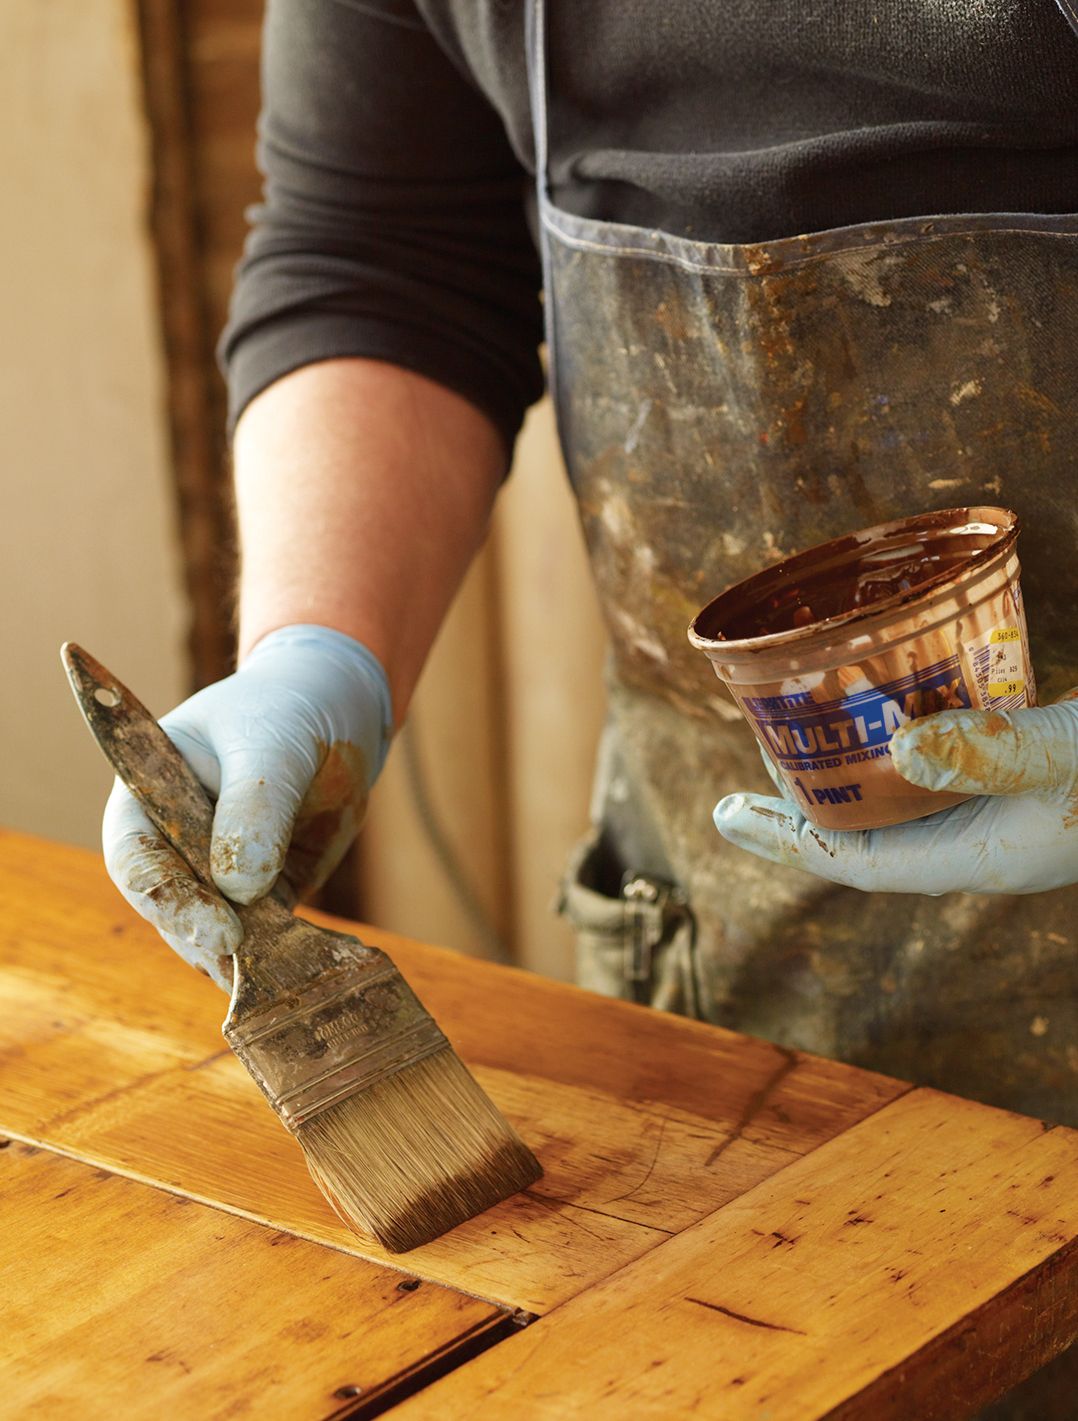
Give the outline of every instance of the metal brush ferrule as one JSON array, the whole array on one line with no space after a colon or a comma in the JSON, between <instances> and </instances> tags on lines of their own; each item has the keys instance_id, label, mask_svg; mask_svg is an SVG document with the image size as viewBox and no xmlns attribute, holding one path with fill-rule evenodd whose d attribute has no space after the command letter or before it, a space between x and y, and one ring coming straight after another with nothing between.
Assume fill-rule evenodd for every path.
<instances>
[{"instance_id":1,"label":"metal brush ferrule","mask_svg":"<svg viewBox=\"0 0 1078 1421\"><path fill-rule=\"evenodd\" d=\"M447 1046L444 1034L394 967L381 965L358 978L355 970L327 973L265 1010L225 1024L224 1037L256 1079L285 1125L294 1132L319 1112Z\"/></svg>"}]
</instances>

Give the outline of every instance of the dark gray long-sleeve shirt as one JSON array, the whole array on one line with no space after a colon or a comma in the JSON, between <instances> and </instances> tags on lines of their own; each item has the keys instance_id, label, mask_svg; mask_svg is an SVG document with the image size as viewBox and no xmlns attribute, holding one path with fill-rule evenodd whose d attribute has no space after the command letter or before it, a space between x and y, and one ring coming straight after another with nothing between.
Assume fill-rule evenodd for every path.
<instances>
[{"instance_id":1,"label":"dark gray long-sleeve shirt","mask_svg":"<svg viewBox=\"0 0 1078 1421\"><path fill-rule=\"evenodd\" d=\"M556 203L576 213L722 242L753 242L866 221L951 212L1078 212L1078 39L1051 0L546 0L550 85L550 178ZM540 268L528 219L533 178L533 140L525 69L523 0L268 0L259 153L266 181L237 281L231 318L221 344L234 418L258 391L298 366L342 354L381 358L418 371L458 391L490 415L511 443L526 407L540 394Z\"/></svg>"}]
</instances>

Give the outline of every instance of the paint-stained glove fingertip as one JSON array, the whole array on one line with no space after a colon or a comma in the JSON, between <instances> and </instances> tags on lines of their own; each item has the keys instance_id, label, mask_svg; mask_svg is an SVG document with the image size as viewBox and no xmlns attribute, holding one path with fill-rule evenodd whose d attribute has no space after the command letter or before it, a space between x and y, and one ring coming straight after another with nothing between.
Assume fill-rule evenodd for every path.
<instances>
[{"instance_id":1,"label":"paint-stained glove fingertip","mask_svg":"<svg viewBox=\"0 0 1078 1421\"><path fill-rule=\"evenodd\" d=\"M943 712L920 721L914 721L897 730L891 740L889 751L893 766L902 777L911 783L928 790L941 790L947 788L955 776L954 750L962 738L962 733L953 713Z\"/></svg>"},{"instance_id":2,"label":"paint-stained glove fingertip","mask_svg":"<svg viewBox=\"0 0 1078 1421\"><path fill-rule=\"evenodd\" d=\"M713 812L713 821L720 834L731 842L739 844L755 842L761 819L767 821L769 828L777 827L790 834L796 833L799 816L792 812L787 802L760 795L735 793L720 799Z\"/></svg>"},{"instance_id":3,"label":"paint-stained glove fingertip","mask_svg":"<svg viewBox=\"0 0 1078 1421\"><path fill-rule=\"evenodd\" d=\"M220 897L192 876L186 864L164 841L151 835L143 835L137 840L116 846L109 859L109 872L126 901L194 965L206 955L213 959L234 953L243 941L243 927L232 908Z\"/></svg>"},{"instance_id":4,"label":"paint-stained glove fingertip","mask_svg":"<svg viewBox=\"0 0 1078 1421\"><path fill-rule=\"evenodd\" d=\"M716 827L722 834L726 825L736 819L742 808L744 800L744 796L740 794L732 794L726 796L716 804L712 816Z\"/></svg>"},{"instance_id":5,"label":"paint-stained glove fingertip","mask_svg":"<svg viewBox=\"0 0 1078 1421\"><path fill-rule=\"evenodd\" d=\"M103 828L103 847L107 871L124 898L186 960L197 966L206 953L212 962L236 951L244 937L242 924L227 902L196 879L187 864L155 830L136 800L118 781L106 806Z\"/></svg>"}]
</instances>

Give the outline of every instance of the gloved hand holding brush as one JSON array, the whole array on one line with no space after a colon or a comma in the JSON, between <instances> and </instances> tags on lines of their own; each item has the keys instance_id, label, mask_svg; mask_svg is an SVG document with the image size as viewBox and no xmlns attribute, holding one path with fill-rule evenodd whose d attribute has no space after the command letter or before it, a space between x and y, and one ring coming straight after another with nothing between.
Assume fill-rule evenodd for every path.
<instances>
[{"instance_id":1,"label":"gloved hand holding brush","mask_svg":"<svg viewBox=\"0 0 1078 1421\"><path fill-rule=\"evenodd\" d=\"M369 790L384 762L392 730L391 695L381 663L364 645L337 631L317 625L293 625L269 633L257 643L235 674L198 692L160 721L209 793L217 799L210 859L215 883L226 897L246 905L265 895L281 874L295 896L323 884L362 825ZM105 810L103 834L107 870L123 895L181 957L230 990L232 973L219 959L236 951L244 934L238 918L226 902L199 883L179 855L160 838L131 794L117 781Z\"/></svg>"},{"instance_id":2,"label":"gloved hand holding brush","mask_svg":"<svg viewBox=\"0 0 1078 1421\"><path fill-rule=\"evenodd\" d=\"M896 732L890 745L894 767L910 782L932 790L947 790L979 796L920 820L875 830L842 832L821 830L806 820L792 800L742 794L728 796L715 807L715 824L726 839L767 859L804 869L843 885L874 892L1023 894L1043 891L1078 882L1078 690L1054 705L1010 711L944 711L909 723Z\"/></svg>"},{"instance_id":3,"label":"gloved hand holding brush","mask_svg":"<svg viewBox=\"0 0 1078 1421\"><path fill-rule=\"evenodd\" d=\"M529 1185L542 1175L538 1162L463 1065L436 1023L386 953L351 936L309 923L272 898L235 909L244 929L242 950L219 962L235 978L221 1033L301 1148L317 1185L345 1222L372 1234L394 1253L418 1247ZM226 843L209 796L170 737L126 686L76 643L67 642L60 654L77 703L100 749L153 825L177 852L169 871L183 865L214 899L213 842ZM388 710L375 668L361 646L308 627L292 627L265 652L248 657L240 674L264 676L261 709L278 709L305 753L330 725L324 713L327 692L337 713L366 699L373 673L374 704ZM264 772L280 766L277 746L254 726L256 705L245 688L217 691L228 711L211 715L213 745L226 725L233 733L225 748L251 741L240 760L243 790L265 785ZM266 862L240 867L245 891L285 849L276 831L309 801L320 771L300 800L311 757L303 753L298 781L290 786L292 805L274 805L262 843ZM222 813L235 785L232 756L217 755ZM323 769L346 742L363 755L357 743L329 738ZM276 680L267 673L267 661L287 652ZM345 818L356 802L357 790L344 798ZM363 734L385 721L357 721ZM176 888L167 874L157 881L168 893ZM226 852L221 871L237 873ZM205 722L196 716L197 736L204 740ZM263 797L247 793L247 803L262 806Z\"/></svg>"}]
</instances>

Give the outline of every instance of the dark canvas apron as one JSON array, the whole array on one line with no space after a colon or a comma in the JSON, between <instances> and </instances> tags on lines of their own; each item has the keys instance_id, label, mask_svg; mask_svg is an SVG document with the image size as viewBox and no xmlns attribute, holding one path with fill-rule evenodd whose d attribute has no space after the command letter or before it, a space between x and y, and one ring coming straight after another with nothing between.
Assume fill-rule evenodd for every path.
<instances>
[{"instance_id":1,"label":"dark canvas apron","mask_svg":"<svg viewBox=\"0 0 1078 1421\"><path fill-rule=\"evenodd\" d=\"M1078 888L1024 897L867 895L765 862L720 840L710 817L716 799L732 790L771 790L752 736L685 635L693 614L722 587L787 554L860 526L965 502L1007 504L1021 513L1023 585L1042 702L1078 684L1078 216L967 215L904 219L751 245L721 245L570 215L548 196L543 0L531 6L530 60L549 341L560 432L610 636L609 710L596 789L596 834L579 852L562 899L578 930L583 984L1054 1120L1078 1124Z\"/></svg>"}]
</instances>

